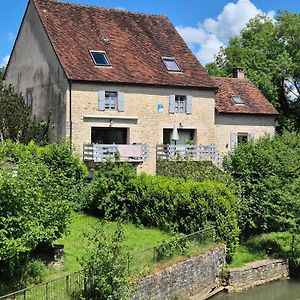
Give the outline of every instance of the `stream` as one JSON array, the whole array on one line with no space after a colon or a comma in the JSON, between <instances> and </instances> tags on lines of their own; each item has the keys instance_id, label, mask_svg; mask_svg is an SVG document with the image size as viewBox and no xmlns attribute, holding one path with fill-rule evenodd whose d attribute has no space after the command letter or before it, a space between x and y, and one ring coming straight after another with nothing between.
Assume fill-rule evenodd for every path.
<instances>
[{"instance_id":1,"label":"stream","mask_svg":"<svg viewBox=\"0 0 300 300\"><path fill-rule=\"evenodd\" d=\"M255 287L249 289L244 292L236 293L229 293L231 294L226 293L220 294L212 298L212 300L272 300L300 300L300 280L281 280L283 281L278 281L264 285Z\"/></svg>"}]
</instances>

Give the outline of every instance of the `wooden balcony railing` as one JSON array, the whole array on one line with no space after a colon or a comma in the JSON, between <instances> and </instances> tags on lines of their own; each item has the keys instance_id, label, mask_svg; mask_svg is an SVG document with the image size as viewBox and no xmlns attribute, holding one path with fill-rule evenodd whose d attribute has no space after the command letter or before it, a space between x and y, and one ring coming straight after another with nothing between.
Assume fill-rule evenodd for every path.
<instances>
[{"instance_id":1,"label":"wooden balcony railing","mask_svg":"<svg viewBox=\"0 0 300 300\"><path fill-rule=\"evenodd\" d=\"M167 144L165 145L161 144L157 146L157 159L178 159L176 158L188 159L196 161L210 161L215 164L221 164L221 158L220 154L215 145L173 145Z\"/></svg>"},{"instance_id":2,"label":"wooden balcony railing","mask_svg":"<svg viewBox=\"0 0 300 300\"><path fill-rule=\"evenodd\" d=\"M84 144L83 149L83 157L84 161L88 161L99 162L109 159L122 162L125 161L138 163L142 163L147 159L148 155L148 146L145 144L138 144L132 145L124 144Z\"/></svg>"}]
</instances>

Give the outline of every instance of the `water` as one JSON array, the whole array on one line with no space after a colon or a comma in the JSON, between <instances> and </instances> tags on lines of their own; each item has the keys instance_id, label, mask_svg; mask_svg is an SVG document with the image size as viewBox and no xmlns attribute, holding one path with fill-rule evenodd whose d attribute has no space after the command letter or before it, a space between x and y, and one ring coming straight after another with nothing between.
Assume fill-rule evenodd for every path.
<instances>
[{"instance_id":1,"label":"water","mask_svg":"<svg viewBox=\"0 0 300 300\"><path fill-rule=\"evenodd\" d=\"M285 280L281 281L278 281L268 284L252 288L244 292L238 293L232 293L228 294L226 293L218 295L212 299L215 300L272 300L300 300L300 281L292 280Z\"/></svg>"}]
</instances>

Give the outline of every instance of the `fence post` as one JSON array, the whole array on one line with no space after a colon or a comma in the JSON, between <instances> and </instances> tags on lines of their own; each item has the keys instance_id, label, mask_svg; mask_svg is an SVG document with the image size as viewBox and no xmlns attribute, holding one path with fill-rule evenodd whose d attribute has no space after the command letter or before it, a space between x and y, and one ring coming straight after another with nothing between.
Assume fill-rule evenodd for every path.
<instances>
[{"instance_id":1,"label":"fence post","mask_svg":"<svg viewBox=\"0 0 300 300\"><path fill-rule=\"evenodd\" d=\"M24 290L24 294L23 297L24 295L23 299L26 300L26 290Z\"/></svg>"},{"instance_id":2,"label":"fence post","mask_svg":"<svg viewBox=\"0 0 300 300\"><path fill-rule=\"evenodd\" d=\"M69 277L71 276L67 275L66 280L66 295L69 295Z\"/></svg>"},{"instance_id":3,"label":"fence post","mask_svg":"<svg viewBox=\"0 0 300 300\"><path fill-rule=\"evenodd\" d=\"M49 300L48 289L48 281L46 284L46 300Z\"/></svg>"}]
</instances>

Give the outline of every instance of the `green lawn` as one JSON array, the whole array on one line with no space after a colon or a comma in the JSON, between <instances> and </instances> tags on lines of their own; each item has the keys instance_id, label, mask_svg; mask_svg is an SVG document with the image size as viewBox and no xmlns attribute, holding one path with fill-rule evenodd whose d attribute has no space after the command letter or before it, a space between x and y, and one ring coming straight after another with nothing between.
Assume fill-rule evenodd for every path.
<instances>
[{"instance_id":1,"label":"green lawn","mask_svg":"<svg viewBox=\"0 0 300 300\"><path fill-rule=\"evenodd\" d=\"M90 216L77 214L73 216L73 220L69 226L69 233L55 242L55 244L64 244L65 260L65 264L63 269L49 268L49 271L46 280L51 280L56 278L76 271L80 269L80 260L83 256L86 245L85 235L92 233L94 226L98 223L102 221L97 218ZM154 246L164 241L172 239L172 235L161 231L147 228L138 227L132 224L126 224L124 227L127 238L126 243L129 252L136 252ZM105 226L105 230L108 232L113 232L117 225L115 222L108 222Z\"/></svg>"},{"instance_id":2,"label":"green lawn","mask_svg":"<svg viewBox=\"0 0 300 300\"><path fill-rule=\"evenodd\" d=\"M258 252L259 251L253 252L255 251L250 251L246 246L240 245L237 249L234 255L233 256L232 262L229 265L229 267L242 267L244 264L258 260L266 259L268 257L266 253L264 251Z\"/></svg>"}]
</instances>

